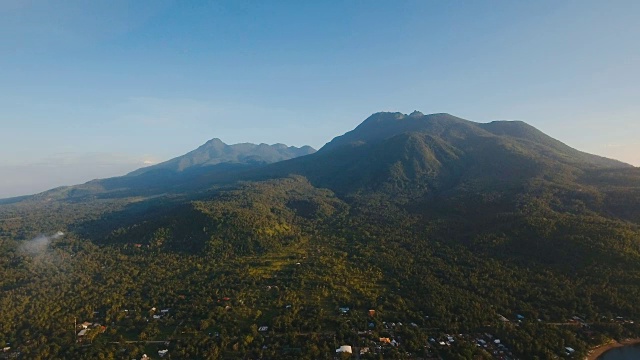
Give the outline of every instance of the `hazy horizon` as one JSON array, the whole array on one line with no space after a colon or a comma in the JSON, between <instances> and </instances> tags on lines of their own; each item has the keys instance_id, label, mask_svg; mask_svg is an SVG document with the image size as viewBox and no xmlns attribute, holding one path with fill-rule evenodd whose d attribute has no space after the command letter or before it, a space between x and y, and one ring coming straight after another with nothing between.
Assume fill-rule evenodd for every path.
<instances>
[{"instance_id":1,"label":"hazy horizon","mask_svg":"<svg viewBox=\"0 0 640 360\"><path fill-rule=\"evenodd\" d=\"M187 3L172 1L25 2L12 0L0 3L0 66L11 71L0 73L0 124L2 128L0 198L31 194L59 186L82 183L92 179L123 175L140 167L179 156L216 137L229 144L244 142L320 147L334 137L352 129L373 112L384 111L447 113L477 122L500 120L521 120L576 149L640 166L640 72L635 64L640 60L640 25L637 21L640 3L632 1L583 1L519 3L504 1L459 3L414 1L330 2L316 3L284 2L251 2Z\"/></svg>"}]
</instances>

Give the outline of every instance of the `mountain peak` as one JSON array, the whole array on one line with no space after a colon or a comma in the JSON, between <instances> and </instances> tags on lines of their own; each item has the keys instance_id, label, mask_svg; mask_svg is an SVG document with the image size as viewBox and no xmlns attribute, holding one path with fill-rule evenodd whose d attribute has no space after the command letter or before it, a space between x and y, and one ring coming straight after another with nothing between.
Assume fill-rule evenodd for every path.
<instances>
[{"instance_id":1,"label":"mountain peak","mask_svg":"<svg viewBox=\"0 0 640 360\"><path fill-rule=\"evenodd\" d=\"M382 140L403 133L410 132L441 131L446 127L462 125L467 126L474 123L445 113L438 113L426 115L416 110L409 115L398 112L378 112L370 116L353 130L335 138L324 146L321 150L326 150L347 145L357 145L374 141ZM474 129L478 131L483 131L480 129Z\"/></svg>"},{"instance_id":2,"label":"mountain peak","mask_svg":"<svg viewBox=\"0 0 640 360\"><path fill-rule=\"evenodd\" d=\"M199 147L197 149L214 148L221 149L228 145L218 138L212 138Z\"/></svg>"},{"instance_id":3,"label":"mountain peak","mask_svg":"<svg viewBox=\"0 0 640 360\"><path fill-rule=\"evenodd\" d=\"M213 138L209 140L203 145L217 145L219 144L226 145L221 139L217 138Z\"/></svg>"}]
</instances>

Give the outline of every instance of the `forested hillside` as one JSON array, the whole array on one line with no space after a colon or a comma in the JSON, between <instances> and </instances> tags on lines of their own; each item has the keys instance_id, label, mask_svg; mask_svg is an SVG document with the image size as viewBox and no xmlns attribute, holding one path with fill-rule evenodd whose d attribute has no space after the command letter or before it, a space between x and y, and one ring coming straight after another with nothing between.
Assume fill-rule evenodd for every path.
<instances>
[{"instance_id":1,"label":"forested hillside","mask_svg":"<svg viewBox=\"0 0 640 360\"><path fill-rule=\"evenodd\" d=\"M203 175L189 190L151 196L142 193L108 197L40 196L0 206L0 288L0 339L10 348L0 356L30 359L133 359L146 354L159 359L158 350L169 350L163 358L180 359L252 358L277 359L328 359L351 356L335 352L342 345L352 346L352 358L540 359L583 358L590 348L613 338L640 337L640 303L640 170L619 162L581 153L521 123L479 124L442 114L434 115L377 114L314 154L236 173L235 179ZM84 321L92 323L84 334L78 335Z\"/></svg>"}]
</instances>

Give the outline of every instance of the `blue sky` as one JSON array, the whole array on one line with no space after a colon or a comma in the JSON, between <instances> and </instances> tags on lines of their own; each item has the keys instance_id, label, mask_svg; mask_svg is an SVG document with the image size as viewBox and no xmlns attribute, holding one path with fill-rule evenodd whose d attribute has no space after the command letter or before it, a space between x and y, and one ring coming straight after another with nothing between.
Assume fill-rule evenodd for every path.
<instances>
[{"instance_id":1,"label":"blue sky","mask_svg":"<svg viewBox=\"0 0 640 360\"><path fill-rule=\"evenodd\" d=\"M4 0L0 2L0 153L0 198L42 191L52 187L84 182L94 178L120 175L144 165L178 156L217 136L227 143L247 142L321 146L332 138L351 129L375 111L421 111L425 113L446 112L475 121L522 120L580 150L615 158L640 166L640 5L639 1L321 1L44 1Z\"/></svg>"}]
</instances>

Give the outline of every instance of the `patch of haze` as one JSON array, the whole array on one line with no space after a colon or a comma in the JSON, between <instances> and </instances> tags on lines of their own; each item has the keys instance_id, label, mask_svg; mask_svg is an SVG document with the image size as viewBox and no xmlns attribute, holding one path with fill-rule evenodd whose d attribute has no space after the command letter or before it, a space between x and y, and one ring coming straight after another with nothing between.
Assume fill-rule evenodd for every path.
<instances>
[{"instance_id":1,"label":"patch of haze","mask_svg":"<svg viewBox=\"0 0 640 360\"><path fill-rule=\"evenodd\" d=\"M79 152L57 153L38 159L32 159L21 164L14 164L0 158L0 199L37 193L61 186L66 186L80 184L94 179L107 178L117 176L121 176L141 167L151 165L147 162L158 162L158 157L146 154L134 155L129 155L117 153L83 153Z\"/></svg>"},{"instance_id":2,"label":"patch of haze","mask_svg":"<svg viewBox=\"0 0 640 360\"><path fill-rule=\"evenodd\" d=\"M27 255L37 257L35 256L45 255L48 251L50 243L54 240L61 238L64 234L63 232L59 231L50 236L42 234L30 240L24 242L20 245L18 250L22 253Z\"/></svg>"}]
</instances>

